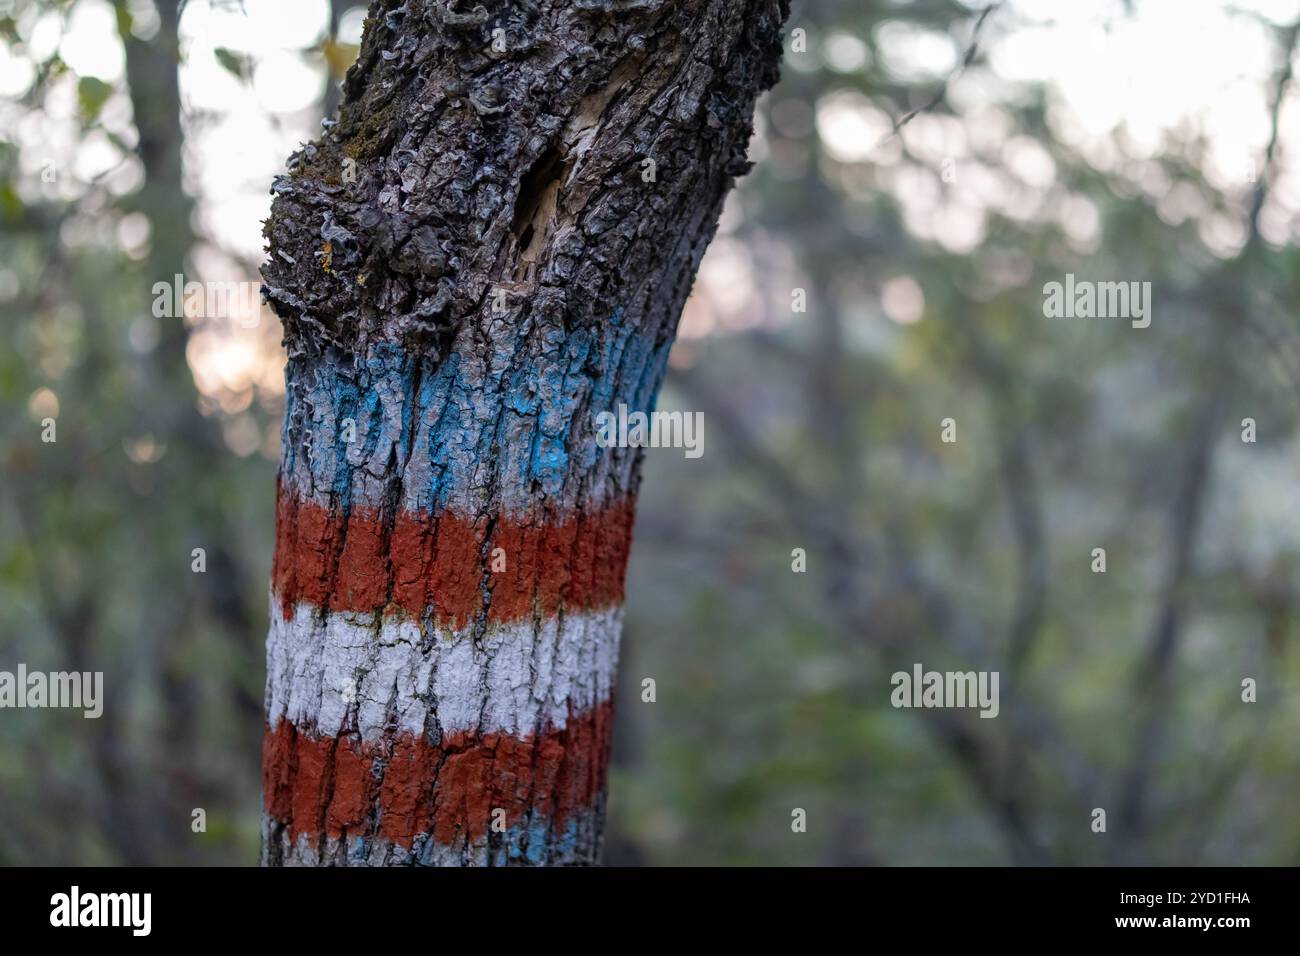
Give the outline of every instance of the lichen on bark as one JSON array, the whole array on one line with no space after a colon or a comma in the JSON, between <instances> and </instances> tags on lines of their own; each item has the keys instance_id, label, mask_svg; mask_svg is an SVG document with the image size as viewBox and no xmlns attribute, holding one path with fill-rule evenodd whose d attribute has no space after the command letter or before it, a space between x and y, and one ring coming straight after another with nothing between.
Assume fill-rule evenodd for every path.
<instances>
[{"instance_id":1,"label":"lichen on bark","mask_svg":"<svg viewBox=\"0 0 1300 956\"><path fill-rule=\"evenodd\" d=\"M734 177L745 172L755 95L775 81L783 7L777 2L487 3L462 12L441 2L374 3L358 59L346 77L340 116L321 137L290 157L288 175L277 180L272 214L265 227L270 255L263 274L268 299L283 320L291 349L319 339L356 354L377 338L413 348L448 350L457 332L484 316L494 284L510 286L513 311L526 309L529 294L544 286L564 291L563 322L596 327L617 304L669 325L716 221L720 204ZM550 188L555 193L545 221L521 223L517 214ZM643 159L655 163L655 182L643 182ZM328 273L320 267L325 242L334 248ZM531 255L525 259L524 231L531 227Z\"/></svg>"}]
</instances>

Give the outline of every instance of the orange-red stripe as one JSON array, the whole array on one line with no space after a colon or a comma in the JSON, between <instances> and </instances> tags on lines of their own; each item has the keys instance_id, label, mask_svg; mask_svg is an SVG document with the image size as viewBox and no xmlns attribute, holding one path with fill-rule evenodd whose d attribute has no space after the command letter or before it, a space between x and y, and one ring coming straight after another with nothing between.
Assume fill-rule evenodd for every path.
<instances>
[{"instance_id":1,"label":"orange-red stripe","mask_svg":"<svg viewBox=\"0 0 1300 956\"><path fill-rule=\"evenodd\" d=\"M475 841L488 833L494 808L505 809L507 827L526 822L531 812L549 818L558 828L574 813L594 806L605 784L612 728L612 704L608 701L569 719L564 727L521 738L499 733L451 735L436 745L408 734L366 744L353 737L317 737L281 719L266 735L263 760L263 791L268 815L286 825L290 835L377 836L409 848L418 835L431 832L438 843L451 844L460 836ZM378 780L372 769L382 760L383 772Z\"/></svg>"},{"instance_id":2,"label":"orange-red stripe","mask_svg":"<svg viewBox=\"0 0 1300 956\"><path fill-rule=\"evenodd\" d=\"M556 522L528 523L509 517L472 520L447 512L431 515L399 511L394 517L371 509L356 509L344 516L282 490L278 496L273 588L287 619L296 603L304 602L335 611L403 610L418 619L431 607L440 622L457 629L480 615L487 600L489 622L506 622L538 614L553 615L562 607L580 610L621 604L635 508L634 498L595 511L578 513ZM501 548L506 570L494 571L494 551Z\"/></svg>"}]
</instances>

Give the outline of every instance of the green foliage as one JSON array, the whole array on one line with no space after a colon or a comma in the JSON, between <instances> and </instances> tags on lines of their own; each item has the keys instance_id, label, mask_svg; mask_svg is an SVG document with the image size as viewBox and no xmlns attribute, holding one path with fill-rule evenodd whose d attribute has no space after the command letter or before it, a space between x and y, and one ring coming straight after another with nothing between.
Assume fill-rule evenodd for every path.
<instances>
[{"instance_id":1,"label":"green foliage","mask_svg":"<svg viewBox=\"0 0 1300 956\"><path fill-rule=\"evenodd\" d=\"M93 122L98 116L104 104L112 92L112 85L94 77L80 77L77 84L78 101L83 121L87 123Z\"/></svg>"},{"instance_id":2,"label":"green foliage","mask_svg":"<svg viewBox=\"0 0 1300 956\"><path fill-rule=\"evenodd\" d=\"M246 81L251 75L251 58L226 48L216 48L215 55L218 63L228 72L242 81Z\"/></svg>"}]
</instances>

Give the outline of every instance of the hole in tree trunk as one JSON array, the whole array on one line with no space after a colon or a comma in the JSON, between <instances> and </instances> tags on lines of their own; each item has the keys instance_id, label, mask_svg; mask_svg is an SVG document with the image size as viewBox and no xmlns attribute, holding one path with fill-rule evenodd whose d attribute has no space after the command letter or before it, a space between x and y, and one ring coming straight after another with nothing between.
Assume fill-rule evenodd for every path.
<instances>
[{"instance_id":1,"label":"hole in tree trunk","mask_svg":"<svg viewBox=\"0 0 1300 956\"><path fill-rule=\"evenodd\" d=\"M555 146L549 146L540 155L522 179L511 228L521 249L527 249L538 232L536 220L540 211L548 215L553 211L555 198L566 169L561 154Z\"/></svg>"}]
</instances>

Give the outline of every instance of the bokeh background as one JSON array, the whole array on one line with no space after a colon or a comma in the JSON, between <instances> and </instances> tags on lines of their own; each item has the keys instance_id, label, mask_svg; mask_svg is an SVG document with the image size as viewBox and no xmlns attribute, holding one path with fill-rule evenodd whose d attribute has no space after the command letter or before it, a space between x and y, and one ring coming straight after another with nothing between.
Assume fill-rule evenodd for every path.
<instances>
[{"instance_id":1,"label":"bokeh background","mask_svg":"<svg viewBox=\"0 0 1300 956\"><path fill-rule=\"evenodd\" d=\"M1300 92L1294 84L1300 0L1065 2L935 0L795 0L781 83L761 100L750 173L731 198L688 305L660 408L705 412L704 457L648 451L631 568L606 860L618 864L1300 864L1300 649L1296 645L1300 551ZM336 84L354 55L366 11L338 0L0 0L0 668L104 670L108 705L97 722L60 710L0 712L0 864L248 864L256 860L266 599L283 386L279 325L269 309L214 318L156 319L151 288L159 280L255 281L271 179L337 104ZM913 666L1000 671L1002 715L892 709L889 674ZM1152 282L1153 324L1044 318L1042 286L1065 277ZM57 418L57 443L41 443L39 421ZM792 548L807 550L807 573L791 573ZM957 443L940 442L942 419L957 420ZM1241 680L1257 680L1258 702L1242 703ZM194 547L206 549L207 573L190 572ZM791 832L792 809L807 810L807 833ZM1108 810L1108 833L1090 830L1096 807ZM656 679L657 701L640 701L642 678ZM190 831L194 807L207 810L207 832ZM1090 570L1097 547L1107 549L1107 573ZM1255 420L1258 441L1242 442L1242 419Z\"/></svg>"}]
</instances>

